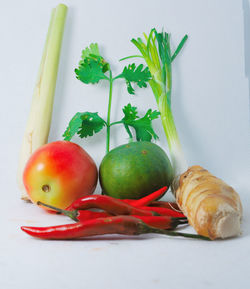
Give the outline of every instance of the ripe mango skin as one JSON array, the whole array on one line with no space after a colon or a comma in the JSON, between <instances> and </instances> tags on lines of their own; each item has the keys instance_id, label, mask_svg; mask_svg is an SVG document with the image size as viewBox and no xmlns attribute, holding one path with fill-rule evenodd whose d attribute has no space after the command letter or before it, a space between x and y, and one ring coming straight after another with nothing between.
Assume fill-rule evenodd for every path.
<instances>
[{"instance_id":1,"label":"ripe mango skin","mask_svg":"<svg viewBox=\"0 0 250 289\"><path fill-rule=\"evenodd\" d=\"M32 154L27 163L23 175L23 182L30 199L35 205L38 201L63 209L65 209L73 203L76 199L93 193L96 187L98 176L97 167L94 161L88 153L81 147L73 142L65 141L56 141L44 145L39 148Z\"/></svg>"}]
</instances>

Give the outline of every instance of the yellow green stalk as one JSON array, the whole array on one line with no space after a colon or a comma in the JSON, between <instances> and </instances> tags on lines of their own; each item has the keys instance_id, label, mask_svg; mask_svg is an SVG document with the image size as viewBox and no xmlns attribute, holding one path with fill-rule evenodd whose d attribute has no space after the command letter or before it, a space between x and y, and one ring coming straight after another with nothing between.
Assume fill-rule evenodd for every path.
<instances>
[{"instance_id":1,"label":"yellow green stalk","mask_svg":"<svg viewBox=\"0 0 250 289\"><path fill-rule=\"evenodd\" d=\"M137 47L141 54L139 57L143 58L147 64L152 78L149 82L155 97L161 116L162 123L168 143L172 163L175 175L179 175L187 169L187 163L185 159L175 125L171 105L172 79L172 62L179 53L187 39L187 35L184 36L174 53L171 53L170 44L170 35L164 32L158 33L156 29L152 29L148 36L144 34L145 40L145 44L141 38L133 39L130 41ZM138 57L138 55L124 58L121 60L133 57Z\"/></svg>"},{"instance_id":2,"label":"yellow green stalk","mask_svg":"<svg viewBox=\"0 0 250 289\"><path fill-rule=\"evenodd\" d=\"M60 4L52 10L51 18L42 57L36 83L33 94L31 106L25 131L20 154L19 164L17 178L19 187L21 191L21 198L28 201L28 197L25 190L22 177L23 175L23 171L28 160L32 153L41 146L47 143L50 129L53 108L54 96L56 84L59 61L60 53L67 10L67 6Z\"/></svg>"}]
</instances>

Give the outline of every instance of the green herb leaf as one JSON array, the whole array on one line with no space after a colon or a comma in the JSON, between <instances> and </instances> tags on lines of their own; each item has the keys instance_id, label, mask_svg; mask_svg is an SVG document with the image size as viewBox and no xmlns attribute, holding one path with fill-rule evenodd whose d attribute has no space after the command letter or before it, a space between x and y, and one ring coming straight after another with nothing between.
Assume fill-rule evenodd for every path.
<instances>
[{"instance_id":1,"label":"green herb leaf","mask_svg":"<svg viewBox=\"0 0 250 289\"><path fill-rule=\"evenodd\" d=\"M130 103L126 106L124 106L123 111L124 115L125 115L123 119L123 122L129 122L134 120L138 118L137 113L138 115L137 111L137 107L132 107Z\"/></svg>"},{"instance_id":2,"label":"green herb leaf","mask_svg":"<svg viewBox=\"0 0 250 289\"><path fill-rule=\"evenodd\" d=\"M66 130L63 135L64 139L70 141L72 138L76 133L82 138L88 137L89 136L93 136L94 133L98 133L106 124L106 122L100 117L99 117L98 113L85 112L81 113L79 112L75 114L75 115L71 120Z\"/></svg>"},{"instance_id":3,"label":"green herb leaf","mask_svg":"<svg viewBox=\"0 0 250 289\"><path fill-rule=\"evenodd\" d=\"M63 135L64 139L65 140L70 141L72 138L78 131L82 123L82 117L81 119L82 113L79 112L74 115L74 116L70 121L68 126Z\"/></svg>"},{"instance_id":4,"label":"green herb leaf","mask_svg":"<svg viewBox=\"0 0 250 289\"><path fill-rule=\"evenodd\" d=\"M92 43L89 48L87 47L82 51L82 55L81 60L80 60L78 69L75 69L76 77L83 82L87 84L92 83L92 84L97 83L102 79L108 79L108 78L105 74L109 69L109 65L100 54L99 51L98 44L96 43Z\"/></svg>"},{"instance_id":5,"label":"green herb leaf","mask_svg":"<svg viewBox=\"0 0 250 289\"><path fill-rule=\"evenodd\" d=\"M144 116L145 117L139 118L137 114L137 109L136 107L132 107L131 104L129 104L123 108L124 115L125 115L123 119L122 120L125 127L125 129L127 125L134 128L136 133L136 140L139 141L150 141L153 139L151 138L157 139L158 137L156 133L154 131L152 127L152 120L157 119L160 114L158 111L152 111L152 109L149 109Z\"/></svg>"},{"instance_id":6,"label":"green herb leaf","mask_svg":"<svg viewBox=\"0 0 250 289\"><path fill-rule=\"evenodd\" d=\"M86 47L83 51L82 49L82 54L81 59L79 63L80 66L81 64L85 62L83 61L87 58L91 58L93 59L101 62L103 66L103 73L107 72L110 69L109 64L110 63L107 63L101 55L99 51L99 48L97 43L91 43L89 47Z\"/></svg>"},{"instance_id":7,"label":"green herb leaf","mask_svg":"<svg viewBox=\"0 0 250 289\"><path fill-rule=\"evenodd\" d=\"M93 136L94 133L97 133L102 130L102 129L106 124L106 122L97 114L99 113L84 112L86 113L82 113L81 117L82 121L81 127L77 133L81 138L85 138L89 136Z\"/></svg>"},{"instance_id":8,"label":"green herb leaf","mask_svg":"<svg viewBox=\"0 0 250 289\"><path fill-rule=\"evenodd\" d=\"M130 94L134 94L134 89L131 84L133 82L137 84L140 88L145 87L147 87L147 82L151 79L151 75L147 66L143 70L143 64L140 64L137 68L134 62L133 64L129 64L126 68L125 66L124 69L121 75L126 81L127 87L127 89Z\"/></svg>"},{"instance_id":9,"label":"green herb leaf","mask_svg":"<svg viewBox=\"0 0 250 289\"><path fill-rule=\"evenodd\" d=\"M81 64L81 61L88 57L90 57L92 55L101 56L99 50L98 44L96 43L91 43L89 47L87 47L83 50L82 51L82 57L81 57L82 59L79 64Z\"/></svg>"},{"instance_id":10,"label":"green herb leaf","mask_svg":"<svg viewBox=\"0 0 250 289\"><path fill-rule=\"evenodd\" d=\"M156 111L152 111L150 108L145 115L145 116L139 119L135 120L133 124L129 124L135 129L136 133L136 137L137 141L151 141L153 136L154 139L158 139L158 138L157 134L153 130L151 121L156 118L158 118L158 116L160 113Z\"/></svg>"},{"instance_id":11,"label":"green herb leaf","mask_svg":"<svg viewBox=\"0 0 250 289\"><path fill-rule=\"evenodd\" d=\"M88 84L90 83L94 84L99 82L102 79L108 79L106 75L104 74L103 70L103 66L102 61L100 57L96 59L90 58L88 57L84 59L81 64L80 64L78 69L75 69L76 77L84 83Z\"/></svg>"}]
</instances>

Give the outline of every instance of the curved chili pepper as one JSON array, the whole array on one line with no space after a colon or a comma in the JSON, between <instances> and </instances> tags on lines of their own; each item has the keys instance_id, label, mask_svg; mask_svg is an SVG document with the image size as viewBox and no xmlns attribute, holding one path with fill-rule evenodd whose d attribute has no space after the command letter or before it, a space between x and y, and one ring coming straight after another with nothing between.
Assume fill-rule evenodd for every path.
<instances>
[{"instance_id":1,"label":"curved chili pepper","mask_svg":"<svg viewBox=\"0 0 250 289\"><path fill-rule=\"evenodd\" d=\"M57 226L47 227L30 227L22 226L21 229L28 234L34 237L45 239L63 240L80 238L85 237L100 235L111 234L134 235L153 233L162 234L172 236L181 236L185 237L201 239L206 240L210 240L209 238L198 235L178 232L170 231L151 227L146 224L141 220L135 217L131 216L114 216L116 217L99 218L90 220L83 222L79 222L71 224Z\"/></svg>"},{"instance_id":2,"label":"curved chili pepper","mask_svg":"<svg viewBox=\"0 0 250 289\"><path fill-rule=\"evenodd\" d=\"M107 217L111 215L105 212L96 212L88 210L80 210L68 211L64 210L66 211L61 213L63 214L78 222L79 221L86 221L86 220L98 218L103 217Z\"/></svg>"},{"instance_id":3,"label":"curved chili pepper","mask_svg":"<svg viewBox=\"0 0 250 289\"><path fill-rule=\"evenodd\" d=\"M46 207L64 215L67 216L77 222L80 221L84 221L95 218L106 217L110 216L111 215L105 212L96 212L88 210L65 210L49 205L39 201L38 200L37 205L42 205L40 206Z\"/></svg>"},{"instance_id":4,"label":"curved chili pepper","mask_svg":"<svg viewBox=\"0 0 250 289\"><path fill-rule=\"evenodd\" d=\"M144 210L141 208L134 207L118 199L113 198L105 195L89 195L91 196L86 196L79 199L73 202L70 207L67 208L67 210L74 209L79 209L77 210L96 208L104 210L109 213L113 215L136 215L151 216L158 215L158 213L157 212L153 212L149 210Z\"/></svg>"},{"instance_id":5,"label":"curved chili pepper","mask_svg":"<svg viewBox=\"0 0 250 289\"><path fill-rule=\"evenodd\" d=\"M122 201L127 203L135 207L147 206L164 195L169 187L165 186L160 189L142 198L137 200L127 199L122 199Z\"/></svg>"},{"instance_id":6,"label":"curved chili pepper","mask_svg":"<svg viewBox=\"0 0 250 289\"><path fill-rule=\"evenodd\" d=\"M188 224L187 218L177 218L169 216L148 216L130 215L137 218L141 220L145 223L153 227L159 228L162 229L173 229L177 227L179 225ZM82 222L87 220L94 219L102 217L107 217L111 216L108 213L104 212L83 211L82 211L78 211L79 215L78 214L77 220Z\"/></svg>"},{"instance_id":7,"label":"curved chili pepper","mask_svg":"<svg viewBox=\"0 0 250 289\"><path fill-rule=\"evenodd\" d=\"M130 216L119 216L115 217L100 218L88 220L84 222L79 222L71 224L63 225L48 227L30 227L22 226L21 229L28 234L34 237L45 239L72 239L91 236L107 234L120 234L133 235L137 234L138 229L137 228L139 222L140 224L140 220Z\"/></svg>"},{"instance_id":8,"label":"curved chili pepper","mask_svg":"<svg viewBox=\"0 0 250 289\"><path fill-rule=\"evenodd\" d=\"M187 224L188 223L187 218L176 218L169 216L133 216L141 220L148 225L156 228L165 229L173 229L177 227L179 225Z\"/></svg>"},{"instance_id":9,"label":"curved chili pepper","mask_svg":"<svg viewBox=\"0 0 250 289\"><path fill-rule=\"evenodd\" d=\"M76 210L77 212L77 217L78 221L85 221L91 219L99 218L102 217L106 217L111 216L111 215L105 212L98 212L87 210Z\"/></svg>"},{"instance_id":10,"label":"curved chili pepper","mask_svg":"<svg viewBox=\"0 0 250 289\"><path fill-rule=\"evenodd\" d=\"M188 223L187 218L176 218L169 216L140 216L132 215L135 217L141 220L147 224L151 226L163 229L173 229L177 227L179 225ZM43 203L39 201L37 204L40 205L44 206L63 214L67 216L76 221L84 221L97 218L110 216L108 213L104 212L95 212L87 210L75 210L71 211L65 210L49 205Z\"/></svg>"},{"instance_id":11,"label":"curved chili pepper","mask_svg":"<svg viewBox=\"0 0 250 289\"><path fill-rule=\"evenodd\" d=\"M157 213L162 216L166 216L179 217L184 217L182 218L187 217L181 212L175 211L171 209L161 207L157 207L145 206L146 207L141 207L139 208L145 211L152 211Z\"/></svg>"}]
</instances>

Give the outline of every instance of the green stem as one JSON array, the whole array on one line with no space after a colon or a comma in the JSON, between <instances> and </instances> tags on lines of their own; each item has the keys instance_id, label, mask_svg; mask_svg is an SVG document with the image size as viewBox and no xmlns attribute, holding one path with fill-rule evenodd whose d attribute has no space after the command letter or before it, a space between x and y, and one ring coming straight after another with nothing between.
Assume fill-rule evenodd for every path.
<instances>
[{"instance_id":1,"label":"green stem","mask_svg":"<svg viewBox=\"0 0 250 289\"><path fill-rule=\"evenodd\" d=\"M162 229L159 229L152 227L149 226L144 223L141 223L140 226L140 234L145 234L150 233L161 234L171 236L177 236L190 238L210 241L212 240L207 237L196 234L183 233L174 231L170 231Z\"/></svg>"},{"instance_id":2,"label":"green stem","mask_svg":"<svg viewBox=\"0 0 250 289\"><path fill-rule=\"evenodd\" d=\"M133 136L130 130L128 125L126 124L124 124L124 126L129 136L129 142L133 142Z\"/></svg>"},{"instance_id":3,"label":"green stem","mask_svg":"<svg viewBox=\"0 0 250 289\"><path fill-rule=\"evenodd\" d=\"M111 126L118 124L123 124L123 121L118 121L110 123L110 127Z\"/></svg>"},{"instance_id":4,"label":"green stem","mask_svg":"<svg viewBox=\"0 0 250 289\"><path fill-rule=\"evenodd\" d=\"M129 136L129 142L133 142L133 136L130 130L128 125L126 125L122 120L120 121L114 122L110 124L110 126L118 124L123 124Z\"/></svg>"},{"instance_id":5,"label":"green stem","mask_svg":"<svg viewBox=\"0 0 250 289\"><path fill-rule=\"evenodd\" d=\"M106 153L110 152L109 151L110 145L110 124L111 110L112 96L112 92L113 84L112 73L110 69L110 75L109 80L110 84L109 93L109 101L108 105L107 122L107 128L106 145Z\"/></svg>"},{"instance_id":6,"label":"green stem","mask_svg":"<svg viewBox=\"0 0 250 289\"><path fill-rule=\"evenodd\" d=\"M122 73L118 75L112 79L113 81L117 79L122 78L124 77Z\"/></svg>"},{"instance_id":7,"label":"green stem","mask_svg":"<svg viewBox=\"0 0 250 289\"><path fill-rule=\"evenodd\" d=\"M40 201L39 202L38 200L37 205L41 205L43 206L51 209L57 211L57 212L69 217L75 221L78 222L79 220L77 219L78 211L76 210L70 211L61 209L44 203Z\"/></svg>"},{"instance_id":8,"label":"green stem","mask_svg":"<svg viewBox=\"0 0 250 289\"><path fill-rule=\"evenodd\" d=\"M139 55L133 55L119 59L119 61L128 60L126 59L135 58L143 58L143 56Z\"/></svg>"}]
</instances>

